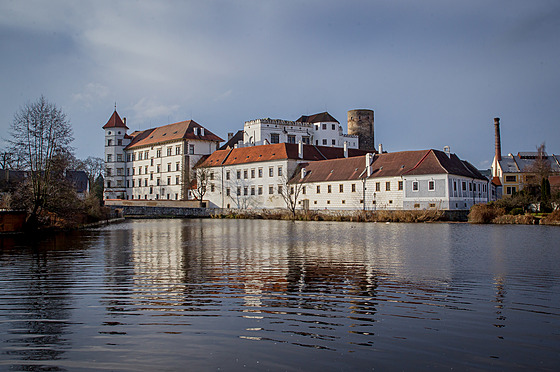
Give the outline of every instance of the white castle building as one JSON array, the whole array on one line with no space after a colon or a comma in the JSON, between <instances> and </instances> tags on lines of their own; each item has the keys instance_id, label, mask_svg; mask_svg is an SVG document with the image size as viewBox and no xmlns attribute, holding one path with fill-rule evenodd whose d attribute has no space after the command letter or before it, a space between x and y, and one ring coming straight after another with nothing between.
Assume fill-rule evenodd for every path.
<instances>
[{"instance_id":1,"label":"white castle building","mask_svg":"<svg viewBox=\"0 0 560 372\"><path fill-rule=\"evenodd\" d=\"M126 117L123 121L115 110L108 122L103 127L105 134L105 182L104 199L134 199L155 200L159 199L178 200L188 200L188 191L192 177L192 167L204 156L216 151L222 139L192 120L175 123L127 134Z\"/></svg>"},{"instance_id":2,"label":"white castle building","mask_svg":"<svg viewBox=\"0 0 560 372\"><path fill-rule=\"evenodd\" d=\"M302 116L295 121L268 118L264 119L258 119L245 122L243 133L243 142L238 144L238 147L283 143L294 144L301 142L304 144L320 146L341 147L347 146L348 148L355 149L359 148L359 136L354 134L344 134L343 129L339 122L327 112L321 113L309 116Z\"/></svg>"}]
</instances>

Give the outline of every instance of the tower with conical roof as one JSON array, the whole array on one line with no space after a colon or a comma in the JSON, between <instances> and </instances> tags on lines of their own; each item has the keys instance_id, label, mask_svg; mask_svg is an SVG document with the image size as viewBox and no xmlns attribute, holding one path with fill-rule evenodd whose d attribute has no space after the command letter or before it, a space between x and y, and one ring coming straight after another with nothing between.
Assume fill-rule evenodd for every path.
<instances>
[{"instance_id":1,"label":"tower with conical roof","mask_svg":"<svg viewBox=\"0 0 560 372\"><path fill-rule=\"evenodd\" d=\"M115 110L108 122L102 127L105 131L105 178L104 199L126 199L126 154L124 150L125 146L130 142L130 138L127 134L126 117L123 122L115 108Z\"/></svg>"}]
</instances>

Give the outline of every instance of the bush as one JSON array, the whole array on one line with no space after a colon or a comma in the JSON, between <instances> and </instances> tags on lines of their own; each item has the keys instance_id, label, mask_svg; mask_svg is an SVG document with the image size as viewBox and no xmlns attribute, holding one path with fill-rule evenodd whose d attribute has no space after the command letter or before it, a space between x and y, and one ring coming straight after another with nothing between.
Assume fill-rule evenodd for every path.
<instances>
[{"instance_id":1,"label":"bush","mask_svg":"<svg viewBox=\"0 0 560 372\"><path fill-rule=\"evenodd\" d=\"M511 210L509 214L514 215L520 215L524 214L524 212L523 208L516 207Z\"/></svg>"},{"instance_id":2,"label":"bush","mask_svg":"<svg viewBox=\"0 0 560 372\"><path fill-rule=\"evenodd\" d=\"M485 224L492 223L496 217L501 216L505 214L505 210L491 203L486 204L477 204L472 207L468 216L468 222L475 224Z\"/></svg>"}]
</instances>

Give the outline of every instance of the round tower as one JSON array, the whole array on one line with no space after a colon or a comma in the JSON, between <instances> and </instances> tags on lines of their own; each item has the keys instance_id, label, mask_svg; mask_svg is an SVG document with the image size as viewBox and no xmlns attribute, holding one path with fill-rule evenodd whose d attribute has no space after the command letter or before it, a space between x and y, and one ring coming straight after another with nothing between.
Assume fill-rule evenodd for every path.
<instances>
[{"instance_id":1,"label":"round tower","mask_svg":"<svg viewBox=\"0 0 560 372\"><path fill-rule=\"evenodd\" d=\"M348 111L347 115L348 131L348 135L359 135L359 149L370 151L375 151L374 138L374 111L367 109L357 109Z\"/></svg>"}]
</instances>

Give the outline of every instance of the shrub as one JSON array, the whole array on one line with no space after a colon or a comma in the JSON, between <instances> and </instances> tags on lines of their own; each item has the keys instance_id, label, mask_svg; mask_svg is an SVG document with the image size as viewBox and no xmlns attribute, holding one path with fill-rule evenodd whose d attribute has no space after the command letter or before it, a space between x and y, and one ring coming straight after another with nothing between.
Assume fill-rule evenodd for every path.
<instances>
[{"instance_id":1,"label":"shrub","mask_svg":"<svg viewBox=\"0 0 560 372\"><path fill-rule=\"evenodd\" d=\"M509 214L514 215L519 215L524 214L523 208L516 207L511 210Z\"/></svg>"},{"instance_id":2,"label":"shrub","mask_svg":"<svg viewBox=\"0 0 560 372\"><path fill-rule=\"evenodd\" d=\"M477 204L472 207L468 216L468 222L475 224L483 224L492 223L495 218L501 216L505 214L505 209L498 207L493 204L489 203L490 204Z\"/></svg>"}]
</instances>

